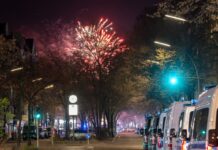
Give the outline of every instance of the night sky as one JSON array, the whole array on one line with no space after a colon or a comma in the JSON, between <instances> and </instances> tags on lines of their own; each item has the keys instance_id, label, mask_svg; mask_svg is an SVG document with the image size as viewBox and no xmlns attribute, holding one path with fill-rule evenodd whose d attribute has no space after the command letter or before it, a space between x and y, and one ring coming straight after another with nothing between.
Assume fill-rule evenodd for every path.
<instances>
[{"instance_id":1,"label":"night sky","mask_svg":"<svg viewBox=\"0 0 218 150\"><path fill-rule=\"evenodd\" d=\"M153 5L158 1L156 0L0 0L0 20L1 22L5 21L9 22L9 26L15 30L22 26L32 27L30 26L39 26L40 28L40 23L46 20L50 21L54 21L58 19L62 19L68 21L77 20L86 21L97 20L101 17L106 17L113 21L116 29L121 33L125 33L130 31L138 15L143 12L144 9Z\"/></svg>"}]
</instances>

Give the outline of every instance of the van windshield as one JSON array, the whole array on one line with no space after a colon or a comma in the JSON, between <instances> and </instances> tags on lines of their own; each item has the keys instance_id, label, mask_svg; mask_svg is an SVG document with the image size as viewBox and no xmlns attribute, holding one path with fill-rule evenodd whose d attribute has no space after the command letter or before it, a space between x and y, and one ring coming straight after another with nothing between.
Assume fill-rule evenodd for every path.
<instances>
[{"instance_id":1,"label":"van windshield","mask_svg":"<svg viewBox=\"0 0 218 150\"><path fill-rule=\"evenodd\" d=\"M151 125L151 121L152 119L153 118L150 117L146 118L145 129L145 130L149 130Z\"/></svg>"},{"instance_id":2,"label":"van windshield","mask_svg":"<svg viewBox=\"0 0 218 150\"><path fill-rule=\"evenodd\" d=\"M195 141L202 141L206 140L207 125L208 117L209 108L204 108L202 109L201 109L196 112L194 124L193 137Z\"/></svg>"}]
</instances>

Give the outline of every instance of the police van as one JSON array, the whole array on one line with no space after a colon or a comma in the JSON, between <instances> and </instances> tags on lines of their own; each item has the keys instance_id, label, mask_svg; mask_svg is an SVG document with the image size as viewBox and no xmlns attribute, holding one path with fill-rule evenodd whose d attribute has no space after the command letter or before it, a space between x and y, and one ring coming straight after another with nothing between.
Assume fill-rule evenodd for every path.
<instances>
[{"instance_id":1,"label":"police van","mask_svg":"<svg viewBox=\"0 0 218 150\"><path fill-rule=\"evenodd\" d=\"M192 126L192 133L190 143L188 149L191 150L217 150L218 148L218 86L205 90L202 94L199 95L198 103L196 105L196 109L194 114L194 118Z\"/></svg>"},{"instance_id":2,"label":"police van","mask_svg":"<svg viewBox=\"0 0 218 150\"><path fill-rule=\"evenodd\" d=\"M165 109L160 115L158 127L157 136L157 142L156 149L158 150L162 150L163 148L163 137L164 133L163 133L165 128L165 124L167 112L167 109Z\"/></svg>"},{"instance_id":3,"label":"police van","mask_svg":"<svg viewBox=\"0 0 218 150\"><path fill-rule=\"evenodd\" d=\"M186 105L190 105L190 101L181 101L177 102L173 102L170 106L167 112L166 113L166 118L164 130L163 134L163 149L166 150L170 150L174 148L176 144L176 133L177 133L179 128L178 127L179 118L181 113Z\"/></svg>"},{"instance_id":4,"label":"police van","mask_svg":"<svg viewBox=\"0 0 218 150\"><path fill-rule=\"evenodd\" d=\"M176 144L174 148L172 149L179 150L187 150L188 144L189 146L191 131L191 125L192 121L195 108L195 106L185 106L183 111L181 113L179 118L178 127L178 131L176 139Z\"/></svg>"}]
</instances>

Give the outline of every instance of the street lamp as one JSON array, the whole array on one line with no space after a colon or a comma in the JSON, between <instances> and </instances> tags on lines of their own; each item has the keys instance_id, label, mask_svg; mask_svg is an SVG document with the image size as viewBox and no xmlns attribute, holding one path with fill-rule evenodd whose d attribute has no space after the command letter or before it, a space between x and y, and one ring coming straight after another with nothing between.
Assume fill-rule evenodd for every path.
<instances>
[{"instance_id":1,"label":"street lamp","mask_svg":"<svg viewBox=\"0 0 218 150\"><path fill-rule=\"evenodd\" d=\"M40 77L40 78L33 79L32 81L33 83L36 82L41 81L43 78Z\"/></svg>"},{"instance_id":2,"label":"street lamp","mask_svg":"<svg viewBox=\"0 0 218 150\"><path fill-rule=\"evenodd\" d=\"M23 67L16 67L18 68L14 68L9 71L11 72L15 72L23 70Z\"/></svg>"},{"instance_id":3,"label":"street lamp","mask_svg":"<svg viewBox=\"0 0 218 150\"><path fill-rule=\"evenodd\" d=\"M171 45L163 42L158 41L154 41L154 43L159 45L167 47L171 47Z\"/></svg>"},{"instance_id":4,"label":"street lamp","mask_svg":"<svg viewBox=\"0 0 218 150\"><path fill-rule=\"evenodd\" d=\"M52 84L48 85L43 89L50 89L54 87L54 85Z\"/></svg>"},{"instance_id":5,"label":"street lamp","mask_svg":"<svg viewBox=\"0 0 218 150\"><path fill-rule=\"evenodd\" d=\"M200 82L199 73L197 67L197 66L194 61L192 57L187 53L184 53L187 55L191 62L194 68L196 76L197 82L197 97L200 93ZM166 45L168 45L172 46L170 44L158 41L159 42L155 42L154 40L154 43L158 45L170 47ZM171 81L172 79L172 83L175 82L176 82L176 80L172 78Z\"/></svg>"},{"instance_id":6,"label":"street lamp","mask_svg":"<svg viewBox=\"0 0 218 150\"><path fill-rule=\"evenodd\" d=\"M179 21L186 22L187 20L183 18L171 15L167 14L166 13L165 17L168 18Z\"/></svg>"}]
</instances>

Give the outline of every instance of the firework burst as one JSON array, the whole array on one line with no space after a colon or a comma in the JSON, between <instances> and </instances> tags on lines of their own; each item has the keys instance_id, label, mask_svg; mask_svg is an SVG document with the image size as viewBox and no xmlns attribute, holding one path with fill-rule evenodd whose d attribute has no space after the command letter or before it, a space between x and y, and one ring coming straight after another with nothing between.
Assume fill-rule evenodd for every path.
<instances>
[{"instance_id":1,"label":"firework burst","mask_svg":"<svg viewBox=\"0 0 218 150\"><path fill-rule=\"evenodd\" d=\"M114 58L120 54L127 50L127 45L123 44L124 40L116 35L116 33L113 28L113 23L106 19L101 18L97 24L97 25L84 26L79 22L78 21L78 25L75 30L76 32L76 46L74 49L74 53L77 53L83 61L87 66L89 70L94 70L100 67L102 69L107 72L109 72L112 62L113 58Z\"/></svg>"}]
</instances>

